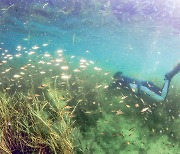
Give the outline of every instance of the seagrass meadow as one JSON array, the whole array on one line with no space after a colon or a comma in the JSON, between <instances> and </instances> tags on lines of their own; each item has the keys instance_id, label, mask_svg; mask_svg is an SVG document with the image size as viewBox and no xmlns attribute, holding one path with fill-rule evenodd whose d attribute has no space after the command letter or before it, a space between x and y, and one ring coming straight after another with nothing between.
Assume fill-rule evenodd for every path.
<instances>
[{"instance_id":1,"label":"seagrass meadow","mask_svg":"<svg viewBox=\"0 0 180 154\"><path fill-rule=\"evenodd\" d=\"M122 72L129 77L152 82L159 87L163 87L165 74L171 70L179 61L180 54L179 49L180 32L179 23L180 14L179 10L180 6L177 0L152 1L130 0L125 1L115 0L41 0L37 1L15 0L0 0L0 7L0 154L116 154L180 154L180 109L180 74L176 75L171 81L168 94L165 100L158 102L145 95L137 94L133 90L119 86L113 86L115 82L113 75L117 72Z\"/></svg>"}]
</instances>

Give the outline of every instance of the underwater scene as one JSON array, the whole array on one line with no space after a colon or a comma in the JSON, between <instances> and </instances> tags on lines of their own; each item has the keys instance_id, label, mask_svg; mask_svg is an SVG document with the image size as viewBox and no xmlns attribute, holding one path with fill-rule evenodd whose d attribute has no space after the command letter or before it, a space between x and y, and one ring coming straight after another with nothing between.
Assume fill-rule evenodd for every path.
<instances>
[{"instance_id":1,"label":"underwater scene","mask_svg":"<svg viewBox=\"0 0 180 154\"><path fill-rule=\"evenodd\" d=\"M0 0L0 154L180 154L180 4L179 0Z\"/></svg>"}]
</instances>

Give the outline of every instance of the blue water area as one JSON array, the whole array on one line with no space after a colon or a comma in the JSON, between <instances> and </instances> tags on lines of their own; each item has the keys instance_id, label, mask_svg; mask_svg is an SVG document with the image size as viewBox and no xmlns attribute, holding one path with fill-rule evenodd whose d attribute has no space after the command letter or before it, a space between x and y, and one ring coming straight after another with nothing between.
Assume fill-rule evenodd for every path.
<instances>
[{"instance_id":1,"label":"blue water area","mask_svg":"<svg viewBox=\"0 0 180 154\"><path fill-rule=\"evenodd\" d=\"M4 48L9 49L11 53L16 53L16 47L19 45L29 48L35 45L41 46L44 42L49 44L49 46L45 48L41 48L38 52L47 52L53 54L56 50L61 49L65 50L67 55L74 55L79 57L83 57L96 62L101 66L113 72L118 71L122 71L128 74L137 76L143 79L147 77L151 78L159 76L160 80L164 78L164 74L172 68L179 60L180 53L178 49L180 48L179 40L180 36L176 33L176 29L168 25L164 25L161 23L147 20L142 22L120 22L114 15L110 21L100 21L97 17L96 21L92 15L83 19L74 17L67 19L64 23L57 25L51 25L30 21L26 23L14 17L8 17L8 22L1 29L1 34L0 38L3 43L5 41Z\"/></svg>"},{"instance_id":2,"label":"blue water area","mask_svg":"<svg viewBox=\"0 0 180 154\"><path fill-rule=\"evenodd\" d=\"M142 153L149 150L152 154L156 151L154 138L166 148L168 144L173 148L179 138L178 123L179 114L178 107L179 109L178 101L179 97L178 90L180 87L180 74L177 74L171 83L170 91L167 100L159 103L143 96L135 95L125 89L120 89L120 91L116 96L116 91L106 91L109 85L108 81L112 81L112 76L108 76L120 71L133 78L152 81L155 85L160 86L164 84L164 75L172 69L180 60L180 23L179 2L168 0L163 3L159 0L155 1L131 0L127 1L113 0L97 0L99 1L81 0L64 1L52 0L29 1L19 0L1 0L0 5L0 63L3 67L2 59L7 60L11 65L11 59L5 54L5 50L9 50L8 54L15 55L22 52L29 53L33 51L37 53L32 56L29 54L21 54L27 56L19 62L15 57L12 61L16 63L14 59L18 61L17 67L26 63L23 67L24 72L30 61L29 67L36 73L28 76L32 79L34 74L37 79L35 87L40 87L39 83L46 86L46 82L51 81L56 83L56 77L61 78L63 73L55 73L68 70L69 66L64 66L65 70L61 70L61 66L50 65L42 67L38 63L35 64L32 57L42 60L45 53L49 53L54 59L47 62L54 64L57 54L57 50L63 50L63 58L75 57L79 66L79 59L85 59L89 61L93 61L96 67L101 68L103 73L100 75L101 71L97 73L95 69L92 69L92 75L87 81L79 74L74 77L72 81L68 82L69 76L63 76L67 78L67 88L72 83L71 91L74 95L70 97L67 102L68 107L77 103L77 116L81 119L79 123L90 130L83 130L82 132L92 133L92 139L87 139L92 141L94 149L99 149L98 145L102 144L100 148L108 150L109 154L118 149L125 150L130 143L128 140L137 141L137 146L133 146L137 150L136 153ZM9 74L8 82L13 82L12 87L16 81L21 79L9 65L8 68L3 68L2 77L12 69L14 72ZM48 66L59 69L60 71L51 72ZM5 93L12 88L7 83ZM93 112L99 112L101 116L97 118ZM44 81L46 74L53 76ZM103 82L99 80L106 77L109 79ZM110 147L109 141L112 141L114 149ZM135 136L129 133L130 131L137 132ZM105 77L104 72L110 73ZM98 108L94 111L94 104ZM40 47L37 49L33 49L34 46ZM117 147L120 141L122 146ZM64 65L69 63L63 61ZM91 77L93 81L89 84ZM93 124L91 131L91 120ZM170 144L169 144L172 139L175 140ZM95 77L95 73L100 76ZM98 142L96 138L101 138ZM127 143L122 142L127 139ZM125 136L123 139L121 133ZM18 88L22 88L20 84ZM104 113L100 110L104 109ZM80 102L83 102L82 107ZM152 133L155 136L151 137ZM93 120L89 117L95 118ZM48 70L42 70L48 68Z\"/></svg>"}]
</instances>

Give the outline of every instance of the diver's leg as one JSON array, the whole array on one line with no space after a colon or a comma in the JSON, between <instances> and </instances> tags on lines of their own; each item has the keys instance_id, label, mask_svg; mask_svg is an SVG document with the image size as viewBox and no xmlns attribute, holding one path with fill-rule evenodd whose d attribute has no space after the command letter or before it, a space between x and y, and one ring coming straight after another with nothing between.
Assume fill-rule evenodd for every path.
<instances>
[{"instance_id":1,"label":"diver's leg","mask_svg":"<svg viewBox=\"0 0 180 154\"><path fill-rule=\"evenodd\" d=\"M143 93L147 94L149 97L157 101L164 101L168 93L170 82L169 80L165 80L164 86L163 87L161 91L161 94L157 94L154 90L153 92L153 89L149 89L148 87L141 85L140 86L140 92Z\"/></svg>"},{"instance_id":2,"label":"diver's leg","mask_svg":"<svg viewBox=\"0 0 180 154\"><path fill-rule=\"evenodd\" d=\"M139 86L136 84L131 83L129 84L132 91L138 94L139 92Z\"/></svg>"},{"instance_id":3,"label":"diver's leg","mask_svg":"<svg viewBox=\"0 0 180 154\"><path fill-rule=\"evenodd\" d=\"M169 80L165 80L165 81L164 85L162 89L161 96L165 99L167 95L169 90L170 82Z\"/></svg>"},{"instance_id":4,"label":"diver's leg","mask_svg":"<svg viewBox=\"0 0 180 154\"><path fill-rule=\"evenodd\" d=\"M172 70L165 75L165 79L170 80L178 73L180 72L180 62L172 69L174 70Z\"/></svg>"}]
</instances>

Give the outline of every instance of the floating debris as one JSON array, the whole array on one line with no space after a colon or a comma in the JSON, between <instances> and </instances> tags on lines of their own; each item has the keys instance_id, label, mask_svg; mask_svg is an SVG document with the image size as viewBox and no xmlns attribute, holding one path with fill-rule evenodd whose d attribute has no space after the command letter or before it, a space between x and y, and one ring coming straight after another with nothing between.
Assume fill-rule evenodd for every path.
<instances>
[{"instance_id":1,"label":"floating debris","mask_svg":"<svg viewBox=\"0 0 180 154\"><path fill-rule=\"evenodd\" d=\"M32 55L36 53L33 51L30 51L28 54L28 55Z\"/></svg>"},{"instance_id":2,"label":"floating debris","mask_svg":"<svg viewBox=\"0 0 180 154\"><path fill-rule=\"evenodd\" d=\"M129 96L124 96L122 97L121 98L121 99L125 99Z\"/></svg>"},{"instance_id":3,"label":"floating debris","mask_svg":"<svg viewBox=\"0 0 180 154\"><path fill-rule=\"evenodd\" d=\"M56 59L56 62L62 62L64 60L60 59Z\"/></svg>"},{"instance_id":4,"label":"floating debris","mask_svg":"<svg viewBox=\"0 0 180 154\"><path fill-rule=\"evenodd\" d=\"M45 52L44 57L50 57L51 55L47 53L46 54Z\"/></svg>"},{"instance_id":5,"label":"floating debris","mask_svg":"<svg viewBox=\"0 0 180 154\"><path fill-rule=\"evenodd\" d=\"M139 107L139 104L136 103L135 106L136 108Z\"/></svg>"},{"instance_id":6,"label":"floating debris","mask_svg":"<svg viewBox=\"0 0 180 154\"><path fill-rule=\"evenodd\" d=\"M89 111L84 112L87 114L91 114L91 112Z\"/></svg>"},{"instance_id":7,"label":"floating debris","mask_svg":"<svg viewBox=\"0 0 180 154\"><path fill-rule=\"evenodd\" d=\"M9 72L12 68L11 67L7 69L6 68L5 72Z\"/></svg>"},{"instance_id":8,"label":"floating debris","mask_svg":"<svg viewBox=\"0 0 180 154\"><path fill-rule=\"evenodd\" d=\"M16 50L19 51L21 51L22 47L23 46L18 45L20 46L17 46Z\"/></svg>"},{"instance_id":9,"label":"floating debris","mask_svg":"<svg viewBox=\"0 0 180 154\"><path fill-rule=\"evenodd\" d=\"M130 142L129 141L125 144L130 145Z\"/></svg>"},{"instance_id":10,"label":"floating debris","mask_svg":"<svg viewBox=\"0 0 180 154\"><path fill-rule=\"evenodd\" d=\"M127 108L130 108L130 105L126 105Z\"/></svg>"},{"instance_id":11,"label":"floating debris","mask_svg":"<svg viewBox=\"0 0 180 154\"><path fill-rule=\"evenodd\" d=\"M36 50L40 48L36 45L31 48L34 50Z\"/></svg>"},{"instance_id":12,"label":"floating debris","mask_svg":"<svg viewBox=\"0 0 180 154\"><path fill-rule=\"evenodd\" d=\"M146 104L144 100L141 98L140 99L144 105Z\"/></svg>"},{"instance_id":13,"label":"floating debris","mask_svg":"<svg viewBox=\"0 0 180 154\"><path fill-rule=\"evenodd\" d=\"M94 70L101 71L103 69L96 67L94 67Z\"/></svg>"},{"instance_id":14,"label":"floating debris","mask_svg":"<svg viewBox=\"0 0 180 154\"><path fill-rule=\"evenodd\" d=\"M77 72L82 72L78 69L75 69L72 71Z\"/></svg>"},{"instance_id":15,"label":"floating debris","mask_svg":"<svg viewBox=\"0 0 180 154\"><path fill-rule=\"evenodd\" d=\"M62 53L64 51L60 49L61 50L57 50L57 53Z\"/></svg>"},{"instance_id":16,"label":"floating debris","mask_svg":"<svg viewBox=\"0 0 180 154\"><path fill-rule=\"evenodd\" d=\"M23 86L21 85L16 86L19 88L20 88Z\"/></svg>"},{"instance_id":17,"label":"floating debris","mask_svg":"<svg viewBox=\"0 0 180 154\"><path fill-rule=\"evenodd\" d=\"M45 74L47 72L41 71L40 74Z\"/></svg>"},{"instance_id":18,"label":"floating debris","mask_svg":"<svg viewBox=\"0 0 180 154\"><path fill-rule=\"evenodd\" d=\"M61 79L70 79L72 77L67 75L63 75L62 74Z\"/></svg>"},{"instance_id":19,"label":"floating debris","mask_svg":"<svg viewBox=\"0 0 180 154\"><path fill-rule=\"evenodd\" d=\"M22 76L15 74L17 75L12 76L15 78L20 78Z\"/></svg>"},{"instance_id":20,"label":"floating debris","mask_svg":"<svg viewBox=\"0 0 180 154\"><path fill-rule=\"evenodd\" d=\"M7 63L7 61L3 60L2 63Z\"/></svg>"},{"instance_id":21,"label":"floating debris","mask_svg":"<svg viewBox=\"0 0 180 154\"><path fill-rule=\"evenodd\" d=\"M105 75L105 76L109 74L111 72L107 72L103 74Z\"/></svg>"},{"instance_id":22,"label":"floating debris","mask_svg":"<svg viewBox=\"0 0 180 154\"><path fill-rule=\"evenodd\" d=\"M17 54L14 56L19 57L23 54Z\"/></svg>"},{"instance_id":23,"label":"floating debris","mask_svg":"<svg viewBox=\"0 0 180 154\"><path fill-rule=\"evenodd\" d=\"M32 100L33 98L29 96L25 97L29 100Z\"/></svg>"},{"instance_id":24,"label":"floating debris","mask_svg":"<svg viewBox=\"0 0 180 154\"><path fill-rule=\"evenodd\" d=\"M147 108L143 108L141 111L141 113L145 112L145 111L149 110L148 106Z\"/></svg>"},{"instance_id":25,"label":"floating debris","mask_svg":"<svg viewBox=\"0 0 180 154\"><path fill-rule=\"evenodd\" d=\"M89 62L92 64L94 64L94 62L90 60Z\"/></svg>"},{"instance_id":26,"label":"floating debris","mask_svg":"<svg viewBox=\"0 0 180 154\"><path fill-rule=\"evenodd\" d=\"M80 59L80 63L84 63L88 61L84 59Z\"/></svg>"},{"instance_id":27,"label":"floating debris","mask_svg":"<svg viewBox=\"0 0 180 154\"><path fill-rule=\"evenodd\" d=\"M95 88L97 89L98 88L102 87L102 85L97 85Z\"/></svg>"},{"instance_id":28,"label":"floating debris","mask_svg":"<svg viewBox=\"0 0 180 154\"><path fill-rule=\"evenodd\" d=\"M63 108L68 109L74 108L71 106L66 106Z\"/></svg>"},{"instance_id":29,"label":"floating debris","mask_svg":"<svg viewBox=\"0 0 180 154\"><path fill-rule=\"evenodd\" d=\"M46 2L43 6L43 9L49 4L47 3Z\"/></svg>"},{"instance_id":30,"label":"floating debris","mask_svg":"<svg viewBox=\"0 0 180 154\"><path fill-rule=\"evenodd\" d=\"M48 87L48 85L47 84L43 84L40 86L44 87Z\"/></svg>"},{"instance_id":31,"label":"floating debris","mask_svg":"<svg viewBox=\"0 0 180 154\"><path fill-rule=\"evenodd\" d=\"M121 115L125 113L123 111L119 109L119 110L116 111L116 115Z\"/></svg>"},{"instance_id":32,"label":"floating debris","mask_svg":"<svg viewBox=\"0 0 180 154\"><path fill-rule=\"evenodd\" d=\"M109 86L107 85L103 87L105 88L103 89L107 89Z\"/></svg>"},{"instance_id":33,"label":"floating debris","mask_svg":"<svg viewBox=\"0 0 180 154\"><path fill-rule=\"evenodd\" d=\"M85 65L80 65L81 68L87 68L87 66Z\"/></svg>"},{"instance_id":34,"label":"floating debris","mask_svg":"<svg viewBox=\"0 0 180 154\"><path fill-rule=\"evenodd\" d=\"M43 45L44 47L48 46L48 44L44 43Z\"/></svg>"},{"instance_id":35,"label":"floating debris","mask_svg":"<svg viewBox=\"0 0 180 154\"><path fill-rule=\"evenodd\" d=\"M61 69L64 70L68 70L70 68L67 66L62 66Z\"/></svg>"},{"instance_id":36,"label":"floating debris","mask_svg":"<svg viewBox=\"0 0 180 154\"><path fill-rule=\"evenodd\" d=\"M45 64L45 61L40 61L37 63L41 64Z\"/></svg>"},{"instance_id":37,"label":"floating debris","mask_svg":"<svg viewBox=\"0 0 180 154\"><path fill-rule=\"evenodd\" d=\"M36 97L40 97L40 95L38 94L33 95Z\"/></svg>"}]
</instances>

